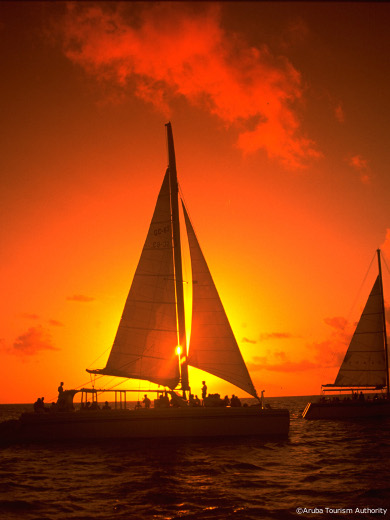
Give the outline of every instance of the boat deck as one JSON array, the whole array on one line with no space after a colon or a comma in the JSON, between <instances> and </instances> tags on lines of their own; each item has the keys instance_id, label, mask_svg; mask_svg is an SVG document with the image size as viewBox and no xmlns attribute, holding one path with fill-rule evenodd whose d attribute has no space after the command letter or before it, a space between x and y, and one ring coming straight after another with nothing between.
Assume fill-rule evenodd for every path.
<instances>
[{"instance_id":1,"label":"boat deck","mask_svg":"<svg viewBox=\"0 0 390 520\"><path fill-rule=\"evenodd\" d=\"M128 410L96 410L49 413L24 413L13 427L12 436L19 440L36 441L91 439L160 438L180 437L189 438L228 436L240 437L247 436L288 436L289 428L289 412L285 409L280 410L262 409L258 407L216 408L199 407L201 408L185 407L181 408L159 408Z\"/></svg>"},{"instance_id":2,"label":"boat deck","mask_svg":"<svg viewBox=\"0 0 390 520\"><path fill-rule=\"evenodd\" d=\"M302 417L308 420L321 419L339 419L362 418L390 416L390 401L386 399L379 399L377 400L349 400L317 402L308 403L302 415Z\"/></svg>"}]
</instances>

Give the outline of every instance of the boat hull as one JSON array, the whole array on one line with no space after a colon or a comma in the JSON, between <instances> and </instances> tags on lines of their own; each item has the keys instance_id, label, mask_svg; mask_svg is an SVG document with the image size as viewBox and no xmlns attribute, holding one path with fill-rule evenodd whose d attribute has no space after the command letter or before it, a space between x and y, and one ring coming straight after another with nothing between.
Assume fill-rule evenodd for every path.
<instances>
[{"instance_id":1,"label":"boat hull","mask_svg":"<svg viewBox=\"0 0 390 520\"><path fill-rule=\"evenodd\" d=\"M141 409L137 410L85 411L66 412L51 414L42 414L26 413L7 427L6 423L0 424L0 439L11 441L55 441L78 440L176 438L199 438L256 436L275 437L287 437L289 430L289 410L272 410L253 407L242 407L240 408L220 408L215 409L195 408Z\"/></svg>"},{"instance_id":2,"label":"boat hull","mask_svg":"<svg viewBox=\"0 0 390 520\"><path fill-rule=\"evenodd\" d=\"M338 401L308 403L302 415L306 420L325 419L335 419L366 418L373 418L377 417L390 416L390 400L379 400L375 401Z\"/></svg>"}]
</instances>

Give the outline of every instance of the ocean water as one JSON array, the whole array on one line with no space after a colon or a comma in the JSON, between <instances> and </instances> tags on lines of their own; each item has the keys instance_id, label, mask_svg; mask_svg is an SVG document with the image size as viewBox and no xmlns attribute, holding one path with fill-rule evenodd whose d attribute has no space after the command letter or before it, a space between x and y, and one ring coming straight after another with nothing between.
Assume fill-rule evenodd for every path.
<instances>
[{"instance_id":1,"label":"ocean water","mask_svg":"<svg viewBox=\"0 0 390 520\"><path fill-rule=\"evenodd\" d=\"M300 417L309 397L290 397L267 399L273 407L288 407L291 415L291 428L288 440L274 442L251 438L204 441L133 441L39 445L27 444L0 447L0 520L6 520L134 520L183 520L230 519L245 520L305 518L390 518L390 496L390 419L335 421L306 421ZM18 416L24 405L0 405L0 420Z\"/></svg>"}]
</instances>

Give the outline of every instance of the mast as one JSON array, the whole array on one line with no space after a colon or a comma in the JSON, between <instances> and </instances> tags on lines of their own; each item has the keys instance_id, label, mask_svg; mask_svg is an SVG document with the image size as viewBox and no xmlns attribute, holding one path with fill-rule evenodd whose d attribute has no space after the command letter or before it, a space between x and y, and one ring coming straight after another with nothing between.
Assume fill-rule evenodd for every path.
<instances>
[{"instance_id":1,"label":"mast","mask_svg":"<svg viewBox=\"0 0 390 520\"><path fill-rule=\"evenodd\" d=\"M377 252L378 264L379 276L381 292L381 298L382 312L383 320L384 342L385 353L386 375L387 395L388 399L390 395L389 380L389 374L388 351L387 338L386 323L385 310L383 290L382 272L381 268L380 249L378 249Z\"/></svg>"},{"instance_id":2,"label":"mast","mask_svg":"<svg viewBox=\"0 0 390 520\"><path fill-rule=\"evenodd\" d=\"M189 390L188 369L186 346L185 315L184 310L184 299L181 250L180 229L179 216L178 193L178 186L176 166L174 146L172 129L170 121L166 124L167 132L167 138L169 166L168 165L170 179L171 195L172 226L173 230L174 265L175 273L175 282L177 306L178 338L183 354L183 361L181 367L181 376L182 390L185 391Z\"/></svg>"}]
</instances>

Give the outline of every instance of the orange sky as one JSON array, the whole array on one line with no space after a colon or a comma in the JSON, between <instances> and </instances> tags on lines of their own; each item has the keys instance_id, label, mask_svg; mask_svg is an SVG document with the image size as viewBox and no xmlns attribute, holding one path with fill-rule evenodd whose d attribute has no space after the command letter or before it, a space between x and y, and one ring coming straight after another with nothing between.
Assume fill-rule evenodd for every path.
<instances>
[{"instance_id":1,"label":"orange sky","mask_svg":"<svg viewBox=\"0 0 390 520\"><path fill-rule=\"evenodd\" d=\"M375 264L363 282L376 248L382 247L389 266L390 253L389 168L390 73L385 61L390 52L390 5L386 3L237 2L215 3L97 3L1 2L0 7L1 115L1 254L0 403L31 402L42 395L50 402L61 380L67 389L89 383L85 368L105 366L167 164L164 123L172 121L179 180L198 237L257 390L270 395L305 395L319 392L321 383L333 382L359 312L375 275ZM209 392L238 392L234 388L207 376ZM191 373L194 392L200 391L202 375Z\"/></svg>"}]
</instances>

